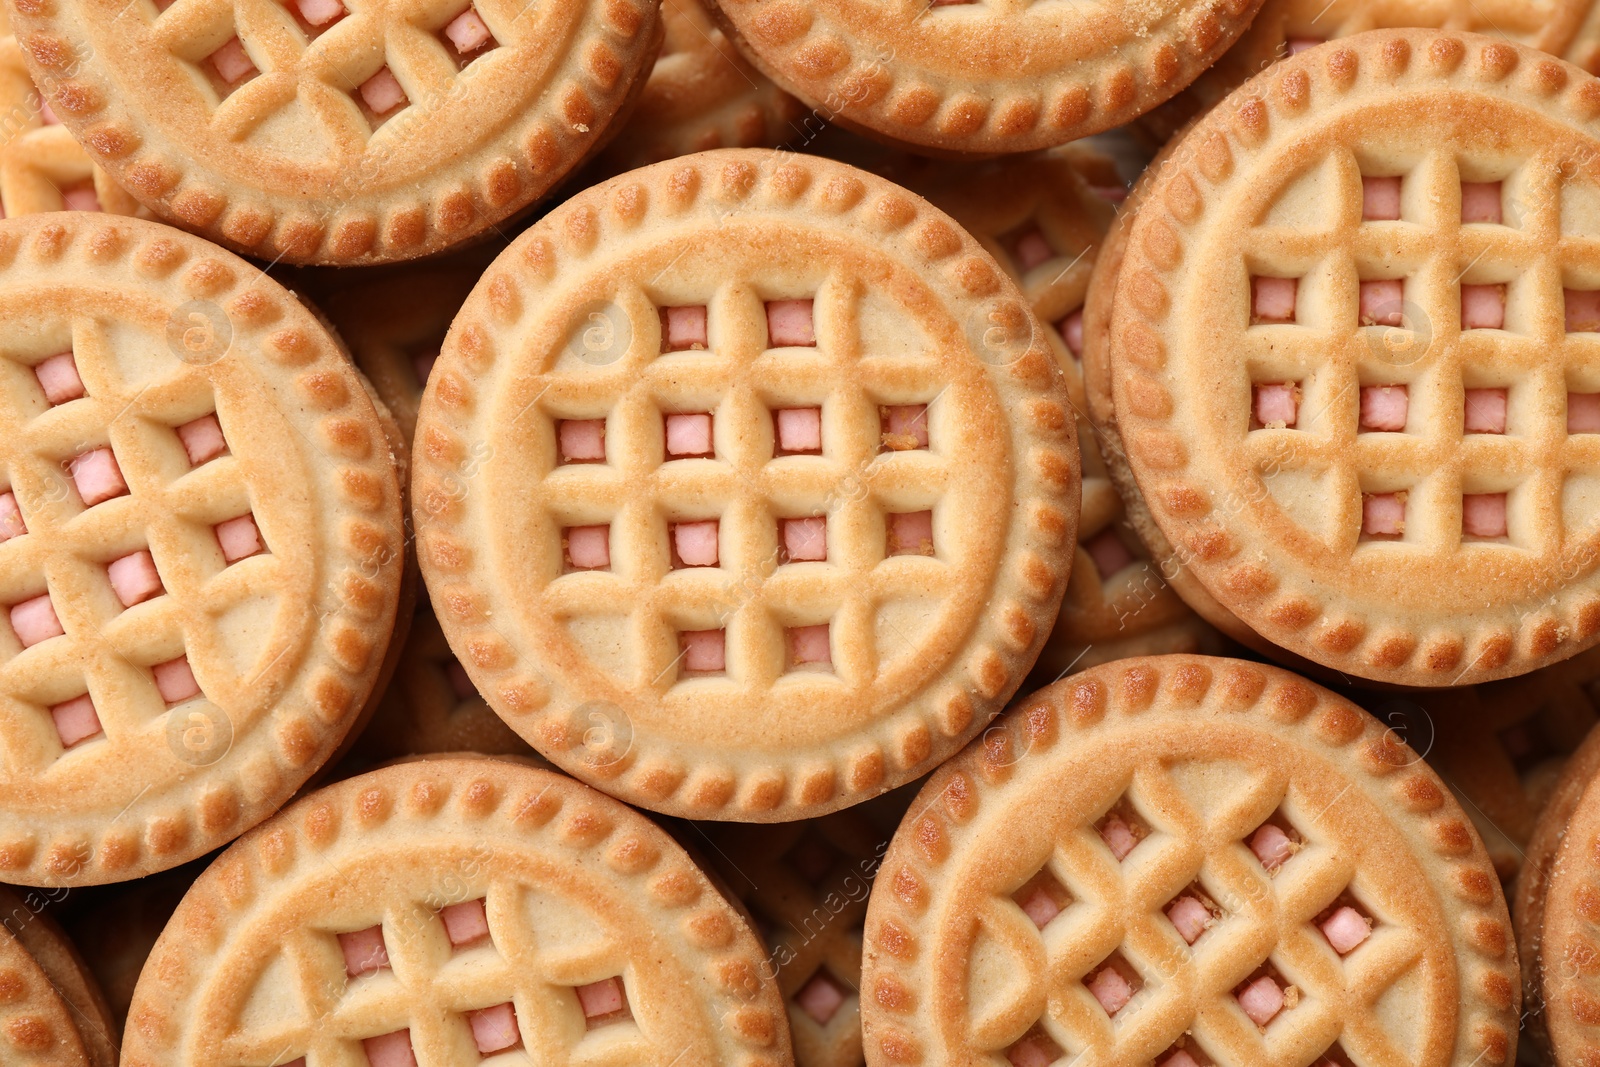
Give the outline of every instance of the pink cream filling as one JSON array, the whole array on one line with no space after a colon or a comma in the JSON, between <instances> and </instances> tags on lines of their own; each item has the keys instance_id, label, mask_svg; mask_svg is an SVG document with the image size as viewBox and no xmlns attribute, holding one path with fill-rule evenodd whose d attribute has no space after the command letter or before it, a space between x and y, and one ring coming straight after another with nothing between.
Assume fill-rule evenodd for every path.
<instances>
[{"instance_id":1,"label":"pink cream filling","mask_svg":"<svg viewBox=\"0 0 1600 1067\"><path fill-rule=\"evenodd\" d=\"M1382 221L1400 220L1401 214L1401 178L1397 176L1390 177L1363 177L1363 218L1367 220Z\"/></svg>"},{"instance_id":2,"label":"pink cream filling","mask_svg":"<svg viewBox=\"0 0 1600 1067\"><path fill-rule=\"evenodd\" d=\"M82 742L103 733L103 727L91 698L87 693L71 700L52 706L50 710L54 726L64 749L69 749Z\"/></svg>"},{"instance_id":3,"label":"pink cream filling","mask_svg":"<svg viewBox=\"0 0 1600 1067\"><path fill-rule=\"evenodd\" d=\"M49 403L56 406L86 396L86 389L77 370L73 353L64 352L47 358L34 368L34 373Z\"/></svg>"},{"instance_id":4,"label":"pink cream filling","mask_svg":"<svg viewBox=\"0 0 1600 1067\"><path fill-rule=\"evenodd\" d=\"M765 307L768 326L769 347L814 347L816 343L814 324L814 301L810 299L788 299L768 302Z\"/></svg>"},{"instance_id":5,"label":"pink cream filling","mask_svg":"<svg viewBox=\"0 0 1600 1067\"><path fill-rule=\"evenodd\" d=\"M93 450L77 457L71 461L70 467L73 481L84 504L89 507L126 494L128 489L112 450L108 447Z\"/></svg>"},{"instance_id":6,"label":"pink cream filling","mask_svg":"<svg viewBox=\"0 0 1600 1067\"><path fill-rule=\"evenodd\" d=\"M146 550L141 550L110 562L107 566L108 578L115 594L124 608L129 608L164 593L164 587L150 552Z\"/></svg>"}]
</instances>

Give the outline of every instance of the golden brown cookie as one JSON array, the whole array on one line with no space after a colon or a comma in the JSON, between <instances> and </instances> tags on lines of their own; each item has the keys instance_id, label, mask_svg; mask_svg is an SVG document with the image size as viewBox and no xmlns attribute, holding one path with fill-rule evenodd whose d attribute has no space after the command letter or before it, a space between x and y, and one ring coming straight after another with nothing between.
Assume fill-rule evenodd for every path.
<instances>
[{"instance_id":1,"label":"golden brown cookie","mask_svg":"<svg viewBox=\"0 0 1600 1067\"><path fill-rule=\"evenodd\" d=\"M777 87L740 54L709 14L702 0L663 0L664 44L631 116L601 158L600 167L613 174L678 156L715 148L776 146L800 140L808 131L803 105Z\"/></svg>"},{"instance_id":2,"label":"golden brown cookie","mask_svg":"<svg viewBox=\"0 0 1600 1067\"><path fill-rule=\"evenodd\" d=\"M947 154L1015 153L1049 147L1121 125L1173 95L1220 55L1247 26L1260 0L1170 0L1157 4L1033 3L1025 0L842 0L712 0L729 34L759 69L811 107L820 118L878 137Z\"/></svg>"},{"instance_id":3,"label":"golden brown cookie","mask_svg":"<svg viewBox=\"0 0 1600 1067\"><path fill-rule=\"evenodd\" d=\"M1345 699L1275 667L1210 657L1167 656L1105 664L1041 690L1008 712L981 741L933 774L891 844L868 908L862 990L866 1042L871 1064L1010 1063L1026 1067L1086 1056L1097 1062L1190 1067L1195 1064L1314 1063L1510 1064L1516 1040L1518 984L1504 897L1482 845L1442 782L1391 731Z\"/></svg>"},{"instance_id":4,"label":"golden brown cookie","mask_svg":"<svg viewBox=\"0 0 1600 1067\"><path fill-rule=\"evenodd\" d=\"M1373 29L1409 27L1468 31L1508 39L1585 65L1580 39L1594 37L1584 29L1592 19L1593 0L1338 0L1265 0L1247 31L1217 61L1174 98L1139 119L1139 126L1161 144L1192 118L1214 106L1246 80L1281 59L1321 43Z\"/></svg>"},{"instance_id":5,"label":"golden brown cookie","mask_svg":"<svg viewBox=\"0 0 1600 1067\"><path fill-rule=\"evenodd\" d=\"M511 0L376 0L347 7L342 0L182 0L112 4L89 0L44 3L22 0L10 12L31 71L59 117L112 178L160 216L239 251L276 261L346 265L412 259L481 235L537 201L601 144L608 128L625 114L660 44L659 0L572 0L528 6Z\"/></svg>"},{"instance_id":6,"label":"golden brown cookie","mask_svg":"<svg viewBox=\"0 0 1600 1067\"><path fill-rule=\"evenodd\" d=\"M0 660L0 712L7 758L0 779L0 875L19 883L78 885L123 880L174 866L232 839L280 807L337 749L376 684L399 606L404 540L399 483L379 415L332 336L294 298L247 263L202 240L147 221L62 212L0 223L0 312L10 324L0 369L0 443L6 479L0 490Z\"/></svg>"},{"instance_id":7,"label":"golden brown cookie","mask_svg":"<svg viewBox=\"0 0 1600 1067\"><path fill-rule=\"evenodd\" d=\"M105 997L78 950L45 910L46 898L37 891L0 887L0 937L14 937L40 967L49 982L66 1004L92 1067L117 1067L120 1028L113 1019Z\"/></svg>"},{"instance_id":8,"label":"golden brown cookie","mask_svg":"<svg viewBox=\"0 0 1600 1067\"><path fill-rule=\"evenodd\" d=\"M1519 674L1588 648L1600 633L1600 528L1588 495L1600 472L1600 384L1583 371L1590 335L1587 231L1600 221L1585 205L1600 173L1584 115L1600 98L1574 69L1530 49L1471 35L1392 30L1356 36L1284 61L1198 123L1150 178L1143 209L1131 218L1107 323L1113 411L1094 414L1122 448L1155 528L1203 592L1265 641L1333 669L1388 684L1444 686ZM1408 157L1373 155L1378 116L1416 143L1438 135L1440 149ZM1534 125L1551 133L1528 141L1514 165L1491 130ZM1540 274L1522 266L1547 253L1570 265ZM1455 119L1467 100L1486 117L1468 125Z\"/></svg>"},{"instance_id":9,"label":"golden brown cookie","mask_svg":"<svg viewBox=\"0 0 1600 1067\"><path fill-rule=\"evenodd\" d=\"M626 806L563 776L506 761L481 759L418 760L363 775L313 793L235 844L196 882L158 942L136 988L124 1051L125 1067L209 1067L221 1063L367 1063L371 1065L470 1063L505 1052L513 1063L712 1063L754 1067L792 1065L783 1007L756 936L668 835Z\"/></svg>"},{"instance_id":10,"label":"golden brown cookie","mask_svg":"<svg viewBox=\"0 0 1600 1067\"><path fill-rule=\"evenodd\" d=\"M419 415L414 486L419 557L447 639L490 706L557 765L641 806L681 816L767 822L795 820L853 804L924 773L980 729L1029 671L1059 606L1074 541L1079 471L1069 392L1024 294L955 222L896 185L832 161L757 150L723 150L653 165L577 195L518 239L485 275L451 330Z\"/></svg>"}]
</instances>

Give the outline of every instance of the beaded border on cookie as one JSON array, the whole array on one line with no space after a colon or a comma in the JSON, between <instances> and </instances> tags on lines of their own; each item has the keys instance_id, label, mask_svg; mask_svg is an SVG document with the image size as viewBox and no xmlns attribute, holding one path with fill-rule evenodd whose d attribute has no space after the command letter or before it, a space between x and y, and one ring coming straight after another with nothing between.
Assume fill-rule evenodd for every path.
<instances>
[{"instance_id":1,"label":"beaded border on cookie","mask_svg":"<svg viewBox=\"0 0 1600 1067\"><path fill-rule=\"evenodd\" d=\"M1113 57L1081 62L1092 74L1057 73L1047 91L1020 84L987 84L970 91L936 87L916 73L896 77L894 61L881 54L893 44L848 39L831 21L808 10L796 0L710 0L713 14L763 73L804 100L830 121L841 119L908 142L959 152L1021 152L1054 146L1123 124L1188 84L1230 46L1259 6L1261 0L1213 0L1192 4L1147 36L1133 37ZM760 33L760 46L750 43L753 33Z\"/></svg>"},{"instance_id":2,"label":"beaded border on cookie","mask_svg":"<svg viewBox=\"0 0 1600 1067\"><path fill-rule=\"evenodd\" d=\"M1003 787L1022 760L1041 758L1071 733L1088 731L1110 716L1138 717L1160 699L1183 709L1210 704L1236 724L1254 715L1306 733L1306 744L1344 761L1351 779L1368 781L1375 798L1387 795L1397 816L1415 823L1413 838L1430 846L1443 871L1434 884L1452 889L1463 915L1451 939L1457 947L1464 997L1479 1001L1478 1010L1458 1021L1457 1032L1474 1043L1454 1063L1508 1063L1514 1046L1520 989L1512 937L1497 877L1470 824L1434 773L1397 744L1391 731L1351 703L1280 668L1218 658L1176 655L1107 663L1040 691L1011 709L974 744L932 776L913 803L886 856L869 906L862 988L866 1037L874 1063L914 1065L931 1062L924 1038L935 1030L918 1016L930 1002L923 970L936 946L924 944L917 931L964 828L979 815L985 791Z\"/></svg>"},{"instance_id":3,"label":"beaded border on cookie","mask_svg":"<svg viewBox=\"0 0 1600 1067\"><path fill-rule=\"evenodd\" d=\"M304 869L322 869L343 835L362 835L403 819L421 830L474 826L484 841L497 834L516 838L560 864L602 869L662 913L657 933L680 959L692 960L705 978L698 994L711 1002L706 1013L733 1037L738 1056L724 1061L732 1067L781 1067L789 1064L786 1016L770 978L763 978L767 960L758 940L692 861L664 831L620 803L564 776L486 757L458 757L401 763L315 792L237 842L203 874L184 899L151 956L131 1007L123 1054L127 1067L170 1067L185 1043L184 1018L198 987L212 975L235 919Z\"/></svg>"},{"instance_id":4,"label":"beaded border on cookie","mask_svg":"<svg viewBox=\"0 0 1600 1067\"><path fill-rule=\"evenodd\" d=\"M322 505L330 509L323 549L325 613L292 688L280 696L267 722L247 738L237 738L226 758L236 769L228 781L184 782L170 795L142 795L115 819L58 817L50 829L0 817L0 876L10 882L38 885L79 885L121 880L176 865L215 848L273 813L329 758L358 714L378 672L393 623L404 551L398 481L374 408L335 341L290 293L260 276L259 270L203 240L152 222L86 213L49 213L0 223L0 286L16 271L36 281L53 266L75 256L74 270L98 275L109 288L160 287L174 306L186 300L207 300L223 310L232 326L232 345L258 351L293 387L291 395L310 413L317 447L336 461Z\"/></svg>"},{"instance_id":5,"label":"beaded border on cookie","mask_svg":"<svg viewBox=\"0 0 1600 1067\"><path fill-rule=\"evenodd\" d=\"M1319 620L1315 645L1319 664L1356 673L1409 670L1420 684L1465 684L1527 671L1600 634L1600 594L1570 585L1554 596L1555 607L1525 613L1514 633L1502 625L1487 630L1470 647L1457 628L1447 623L1422 633L1366 623L1336 610L1311 582L1290 582L1239 556L1236 541L1209 515L1216 509L1209 480L1190 468L1190 449L1170 428L1175 399L1164 381L1167 360L1159 332L1172 312L1169 288L1185 269L1185 238L1242 169L1236 164L1266 142L1274 121L1292 122L1316 110L1314 96L1338 97L1366 83L1391 81L1414 69L1436 84L1486 90L1519 74L1514 89L1526 99L1551 101L1576 123L1592 123L1600 114L1600 83L1564 62L1523 46L1468 34L1441 34L1423 31L1374 31L1336 41L1275 65L1194 126L1181 145L1185 162L1151 178L1140 217L1130 225L1110 331L1122 441L1130 442L1129 426L1140 433L1128 448L1147 468L1142 497L1164 528L1187 530L1185 551L1210 572L1207 588L1227 588L1265 619L1284 619L1268 633L1279 645Z\"/></svg>"},{"instance_id":6,"label":"beaded border on cookie","mask_svg":"<svg viewBox=\"0 0 1600 1067\"><path fill-rule=\"evenodd\" d=\"M176 146L143 137L107 75L90 59L86 60L67 33L62 0L16 0L13 14L29 67L56 112L115 181L155 211L238 252L294 263L355 264L410 259L443 249L512 216L544 195L602 143L609 125L624 112L642 86L662 36L658 0L590 0L589 27L577 35L589 45L571 48L536 107L515 118L515 128L479 148L477 164L452 164L450 181L438 183L431 193L393 193L396 203L364 209L341 205L324 217L314 204L274 192L228 190L229 181L202 170Z\"/></svg>"},{"instance_id":7,"label":"beaded border on cookie","mask_svg":"<svg viewBox=\"0 0 1600 1067\"><path fill-rule=\"evenodd\" d=\"M611 233L627 235L656 213L681 220L698 207L731 210L757 203L763 211L800 215L809 226L857 225L905 263L926 264L924 278L943 289L957 322L990 310L1029 317L1026 300L970 236L925 201L880 178L833 161L756 149L726 149L657 164L598 186L557 209L521 238L489 269L457 318L429 384L415 442L414 506L420 559L445 633L493 708L550 758L580 777L598 772L571 753L582 737L533 720L552 702L551 687L490 623L492 586L471 577L479 551L461 533L474 497L460 491L459 465L469 460L481 382L497 357L494 334L513 326L536 307L538 290L559 272L579 269ZM1080 470L1073 419L1055 356L1037 334L1019 359L992 372L1035 394L1013 409L1014 515L1010 571L996 574L993 595L976 622L964 656L868 738L838 749L833 760L769 766L747 773L716 767L686 768L667 758L626 758L604 772L606 790L655 810L697 818L785 821L825 814L917 776L964 743L995 715L1032 666L1062 598L1075 541Z\"/></svg>"}]
</instances>

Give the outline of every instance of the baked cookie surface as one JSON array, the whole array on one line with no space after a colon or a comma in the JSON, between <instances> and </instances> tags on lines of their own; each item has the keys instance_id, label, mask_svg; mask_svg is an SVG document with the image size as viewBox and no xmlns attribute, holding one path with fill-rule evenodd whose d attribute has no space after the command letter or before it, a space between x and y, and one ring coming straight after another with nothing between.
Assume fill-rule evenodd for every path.
<instances>
[{"instance_id":1,"label":"baked cookie surface","mask_svg":"<svg viewBox=\"0 0 1600 1067\"><path fill-rule=\"evenodd\" d=\"M1097 1062L1170 1065L1293 1062L1456 1064L1511 1062L1516 1037L1518 986L1504 898L1483 847L1441 781L1390 731L1350 702L1278 668L1210 657L1166 656L1101 665L1027 697L927 783L888 850L868 910L862 998L869 1064L1002 1063L1031 1067L1087 1055Z\"/></svg>"},{"instance_id":2,"label":"baked cookie surface","mask_svg":"<svg viewBox=\"0 0 1600 1067\"><path fill-rule=\"evenodd\" d=\"M686 1063L778 1067L793 1064L783 1008L756 936L670 837L635 811L566 777L504 761L457 758L408 762L363 775L311 794L235 845L200 877L158 942L135 990L123 1060L127 1067L183 1067L232 1063L458 1064L506 1054L513 1063Z\"/></svg>"},{"instance_id":3,"label":"baked cookie surface","mask_svg":"<svg viewBox=\"0 0 1600 1067\"><path fill-rule=\"evenodd\" d=\"M320 322L257 269L207 242L152 222L60 212L0 223L0 314L8 324L0 365L0 465L8 475L0 499L0 594L9 626L0 627L0 746L0 878L43 886L119 881L176 865L224 844L280 807L338 749L376 683L399 603L404 542L399 484L382 424L360 381Z\"/></svg>"},{"instance_id":4,"label":"baked cookie surface","mask_svg":"<svg viewBox=\"0 0 1600 1067\"><path fill-rule=\"evenodd\" d=\"M606 129L627 108L660 43L659 0L574 0L526 5L508 0L350 0L238 0L22 2L11 9L18 40L54 111L111 177L158 215L241 252L290 263L356 264L415 258L471 238L535 202L599 145Z\"/></svg>"},{"instance_id":5,"label":"baked cookie surface","mask_svg":"<svg viewBox=\"0 0 1600 1067\"><path fill-rule=\"evenodd\" d=\"M715 0L715 9L737 43L765 74L814 108L821 119L902 143L952 154L1019 152L1054 146L1122 124L1170 97L1213 61L1247 26L1260 0L1162 0L1152 3L1035 3L1028 0L813 0Z\"/></svg>"},{"instance_id":6,"label":"baked cookie surface","mask_svg":"<svg viewBox=\"0 0 1600 1067\"><path fill-rule=\"evenodd\" d=\"M642 806L689 817L784 821L852 804L922 774L982 727L1029 670L1059 606L1075 534L1079 470L1070 400L1046 339L1020 291L956 224L901 188L839 163L754 150L723 150L656 165L588 190L547 216L498 259L462 310L429 383L417 429L415 497L419 555L446 637L489 704L554 763Z\"/></svg>"},{"instance_id":7,"label":"baked cookie surface","mask_svg":"<svg viewBox=\"0 0 1600 1067\"><path fill-rule=\"evenodd\" d=\"M1261 639L1328 668L1389 684L1457 685L1522 673L1588 648L1600 633L1600 522L1590 494L1600 468L1600 382L1592 372L1597 274L1596 143L1586 125L1600 98L1591 81L1560 61L1514 44L1471 35L1375 30L1282 61L1195 125L1149 178L1144 210L1131 220L1107 322L1112 411L1095 414L1118 437L1154 526L1207 596ZM1499 131L1519 129L1522 148L1508 156Z\"/></svg>"}]
</instances>

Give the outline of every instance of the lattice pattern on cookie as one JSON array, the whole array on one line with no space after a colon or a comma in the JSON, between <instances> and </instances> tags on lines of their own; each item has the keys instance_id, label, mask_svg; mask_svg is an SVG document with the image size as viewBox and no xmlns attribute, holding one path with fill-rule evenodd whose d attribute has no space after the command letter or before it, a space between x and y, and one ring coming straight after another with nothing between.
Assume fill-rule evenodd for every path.
<instances>
[{"instance_id":1,"label":"lattice pattern on cookie","mask_svg":"<svg viewBox=\"0 0 1600 1067\"><path fill-rule=\"evenodd\" d=\"M581 158L619 111L661 32L656 5L631 1L523 5L510 0L175 0L169 4L140 0L123 13L36 11L18 24L34 72L99 161L152 208L224 243L297 261L342 262L407 259L460 242L530 203Z\"/></svg>"},{"instance_id":2,"label":"lattice pattern on cookie","mask_svg":"<svg viewBox=\"0 0 1600 1067\"><path fill-rule=\"evenodd\" d=\"M1160 817L1145 812L1146 835L1135 841L1120 817L1064 831L1054 855L1030 885L1047 875L1070 901L1040 926L1037 900L1027 917L1039 928L1051 984L1076 981L1083 989L1050 999L1055 1006L1028 1029L1075 1053L1131 1039L1143 1010L1162 1015L1174 998L1190 997L1210 983L1200 976L1231 955L1219 988L1208 990L1213 1009L1198 1009L1191 1035L1217 1062L1263 1054L1284 1042L1330 1045L1342 1019L1328 1016L1335 1002L1374 1004L1417 956L1419 945L1404 928L1404 901L1390 893L1380 907L1363 902L1364 889L1347 883L1352 869L1338 854L1344 846L1315 829L1299 832L1296 822L1315 827L1316 808L1273 785L1241 788L1217 813L1195 810L1178 783L1141 771L1118 803L1136 810L1159 805ZM1379 1025L1352 1022L1340 1039L1361 1059L1382 1062L1404 1055ZM1108 912L1125 914L1119 946L1085 928ZM1162 869L1158 885L1149 884L1151 867ZM1269 955L1264 930L1277 928ZM1376 911L1394 917L1387 925L1371 918Z\"/></svg>"},{"instance_id":3,"label":"lattice pattern on cookie","mask_svg":"<svg viewBox=\"0 0 1600 1067\"><path fill-rule=\"evenodd\" d=\"M888 1062L921 1063L977 1057L1034 1067L1059 1057L1166 1064L1270 1062L1276 1056L1364 1063L1410 1062L1437 1039L1441 1062L1509 1061L1517 1008L1503 899L1486 858L1443 786L1369 716L1285 672L1230 661L1176 656L1107 664L1040 692L1006 716L984 741L930 779L891 847L869 911L863 988L869 1038ZM1028 896L1042 882L1055 888L1046 907Z\"/></svg>"},{"instance_id":4,"label":"lattice pattern on cookie","mask_svg":"<svg viewBox=\"0 0 1600 1067\"><path fill-rule=\"evenodd\" d=\"M212 385L203 370L174 360L152 377L105 321L87 315L44 325L45 338L1 352L0 379L6 382L0 408L7 490L25 531L0 545L0 599L9 607L10 633L0 633L0 689L39 712L33 724L17 720L4 732L5 757L12 767L39 775L61 755L94 738L117 739L158 729L167 717L214 719L216 708L188 706L206 699L194 671L220 694L235 687L233 650L217 638L210 619L230 614L268 589L289 584L281 564L261 542L243 469L233 457L210 448L226 444L223 432L195 465L179 430L215 416ZM80 383L75 396L55 406L39 383L39 341L45 349L68 344Z\"/></svg>"},{"instance_id":5,"label":"lattice pattern on cookie","mask_svg":"<svg viewBox=\"0 0 1600 1067\"><path fill-rule=\"evenodd\" d=\"M198 882L172 921L187 924L198 908L220 905L226 879L242 878L258 891L222 910L236 937L203 945L159 945L133 1001L130 1027L162 1017L169 1024L128 1038L124 1053L131 1064L334 1064L433 1067L475 1062L636 1064L669 1062L673 1056L756 1067L780 1065L788 1036L775 987L760 971L760 946L734 911L660 830L609 799L553 774L498 761L456 758L392 766L322 791L262 829ZM192 972L159 964L194 951L238 977L225 988L193 984Z\"/></svg>"},{"instance_id":6,"label":"lattice pattern on cookie","mask_svg":"<svg viewBox=\"0 0 1600 1067\"><path fill-rule=\"evenodd\" d=\"M1600 600L1562 569L1592 570L1593 494L1600 485L1600 439L1590 431L1589 294L1600 284L1593 266L1592 175L1561 172L1561 160L1593 152L1577 118L1589 106L1575 93L1554 95L1576 77L1557 62L1509 44L1396 30L1305 53L1269 71L1263 90L1203 119L1193 134L1194 175L1169 167L1151 189L1164 217L1142 216L1132 224L1112 331L1113 360L1144 360L1116 383L1119 431L1152 512L1212 595L1267 638L1299 654L1369 676L1437 685L1513 674L1554 659L1570 639L1584 645L1600 626ZM1498 108L1510 114L1544 110L1568 135L1505 157L1442 115L1469 63L1491 64ZM1407 116L1407 149L1371 127L1334 128L1303 109L1313 91L1354 110L1378 109L1390 88L1349 76L1360 55L1363 75L1386 64L1435 101ZM1274 155L1292 142L1312 144L1302 165L1245 199L1242 159ZM1181 260L1205 302L1206 327L1181 322L1168 273ZM1354 573L1394 576L1401 595L1381 613ZM1474 582L1445 580L1479 566L1496 574L1497 598L1485 602ZM1174 346L1165 371L1155 369L1147 345L1160 332ZM1177 453L1170 429L1193 418L1218 431L1188 436ZM1434 574L1427 605L1399 575ZM1255 548L1270 541L1290 554L1268 569ZM1204 232L1178 250L1166 239L1193 227ZM1229 382L1202 400L1201 377ZM1208 467L1205 489L1182 473ZM1195 346L1196 330L1214 328L1210 341Z\"/></svg>"},{"instance_id":7,"label":"lattice pattern on cookie","mask_svg":"<svg viewBox=\"0 0 1600 1067\"><path fill-rule=\"evenodd\" d=\"M932 510L939 514L953 473L938 373L927 359L866 352L847 358L854 300L845 285L833 282L818 293L814 332L811 301L762 301L751 293L707 292L709 347L675 349L631 375L569 377L541 403L556 447L556 465L530 500L564 536L566 569L591 572L584 584L559 579L550 585L549 606L565 620L612 615L622 604L635 603L634 622L654 656L630 682L648 687L699 674L721 674L761 689L807 664L824 665L851 689L871 684L883 645L881 604L917 595L960 552L943 539L959 535L941 520L931 530L928 562L897 562L892 540L899 516ZM641 293L624 295L619 305L641 309L626 329L646 345L662 317ZM822 648L774 659L770 650L826 626ZM562 414L605 413L604 427L584 430L604 435L592 448ZM620 501L614 485L659 470L649 496ZM849 582L783 569L802 566L809 555L856 576ZM858 499L841 499L836 488L854 475L862 479ZM806 431L790 415L809 412Z\"/></svg>"},{"instance_id":8,"label":"lattice pattern on cookie","mask_svg":"<svg viewBox=\"0 0 1600 1067\"><path fill-rule=\"evenodd\" d=\"M290 295L206 242L137 220L73 212L8 221L0 227L0 308L10 325L0 358L0 706L6 819L0 821L0 866L15 880L49 884L112 881L172 866L230 839L277 807L330 754L371 688L398 597L401 533L399 488L375 411L325 331Z\"/></svg>"},{"instance_id":9,"label":"lattice pattern on cookie","mask_svg":"<svg viewBox=\"0 0 1600 1067\"><path fill-rule=\"evenodd\" d=\"M518 602L496 610L495 631L509 653L491 662L468 652L483 616L446 612L440 622L494 706L519 726L504 700L540 713L519 729L562 766L586 773L578 719L590 705L610 705L631 732L626 761L587 770L649 782L657 803L685 813L789 803L820 811L838 806L863 775L903 779L933 751L932 723L909 722L957 695L926 688L934 674L961 688L973 654L993 668L983 686L1006 688L1004 657L1035 646L1043 584L1055 564L1037 552L1001 542L1015 515L1055 522L1054 503L997 509L1007 493L1032 496L1037 479L1070 453L1064 393L1018 293L953 225L882 181L832 162L732 150L659 165L592 190L554 214L504 255L466 304L430 386L418 428L447 446L419 446L418 499L424 566L452 559L433 587L437 603L455 605L480 557L460 539L513 494L519 501ZM561 290L584 294L574 305L535 284L528 304L504 305L525 270L550 283L547 265L570 256ZM790 226L823 242L796 272L780 267ZM798 741L779 756L747 730L770 716ZM1018 350L991 363L974 346L1008 329L1017 327ZM704 189L705 203L745 204L709 231L693 205ZM823 736L856 737L847 773L828 769L845 747ZM942 727L950 738L974 725L962 707ZM647 202L664 222L630 238ZM1026 600L993 594L1025 571ZM600 266L636 242L639 254L624 270ZM985 635L997 610L1009 635L999 647ZM505 373L519 383L503 404L493 382ZM937 241L934 263L901 241ZM467 440L491 442L487 457L469 459ZM760 779L759 795L742 796L734 782ZM501 361L464 375L492 349ZM485 398L463 408L461 389Z\"/></svg>"},{"instance_id":10,"label":"lattice pattern on cookie","mask_svg":"<svg viewBox=\"0 0 1600 1067\"><path fill-rule=\"evenodd\" d=\"M1253 280L1252 324L1238 339L1253 382L1252 428L1243 446L1245 460L1270 481L1315 477L1326 485L1317 502L1302 497L1296 519L1311 519L1310 532L1347 553L1374 536L1403 541L1410 556L1447 556L1466 542L1490 541L1538 553L1552 553L1563 537L1557 517L1572 510L1568 479L1592 477L1600 468L1570 448L1569 395L1590 396L1600 385L1589 381L1583 343L1569 343L1567 335L1589 324L1566 310L1600 280L1584 276L1576 251L1587 235L1569 234L1555 252L1556 271L1529 271L1526 233L1555 231L1560 225L1560 195L1538 185L1544 165L1534 160L1508 174L1506 164L1441 152L1418 156L1404 175L1365 175L1359 156L1344 150L1328 158L1318 185L1325 222L1318 234L1287 244L1289 203L1280 222L1269 207L1264 223L1241 242L1242 264ZM1540 353L1560 358L1534 372ZM1366 170L1392 170L1396 165L1368 162ZM1553 466L1564 474L1535 475Z\"/></svg>"},{"instance_id":11,"label":"lattice pattern on cookie","mask_svg":"<svg viewBox=\"0 0 1600 1067\"><path fill-rule=\"evenodd\" d=\"M368 912L383 921L352 931L299 926L280 940L281 959L300 980L296 1009L274 1018L255 1018L252 1032L223 1043L229 1063L336 1062L362 1056L377 1067L440 1065L522 1049L538 1063L597 1056L616 1062L635 1062L650 1055L652 1044L640 1030L630 1006L625 946L605 942L553 951L541 945L538 921L527 914L534 905L523 886L512 880L490 880L484 896L458 901L418 893L414 883L367 902ZM463 972L472 974L469 982L451 980Z\"/></svg>"}]
</instances>

